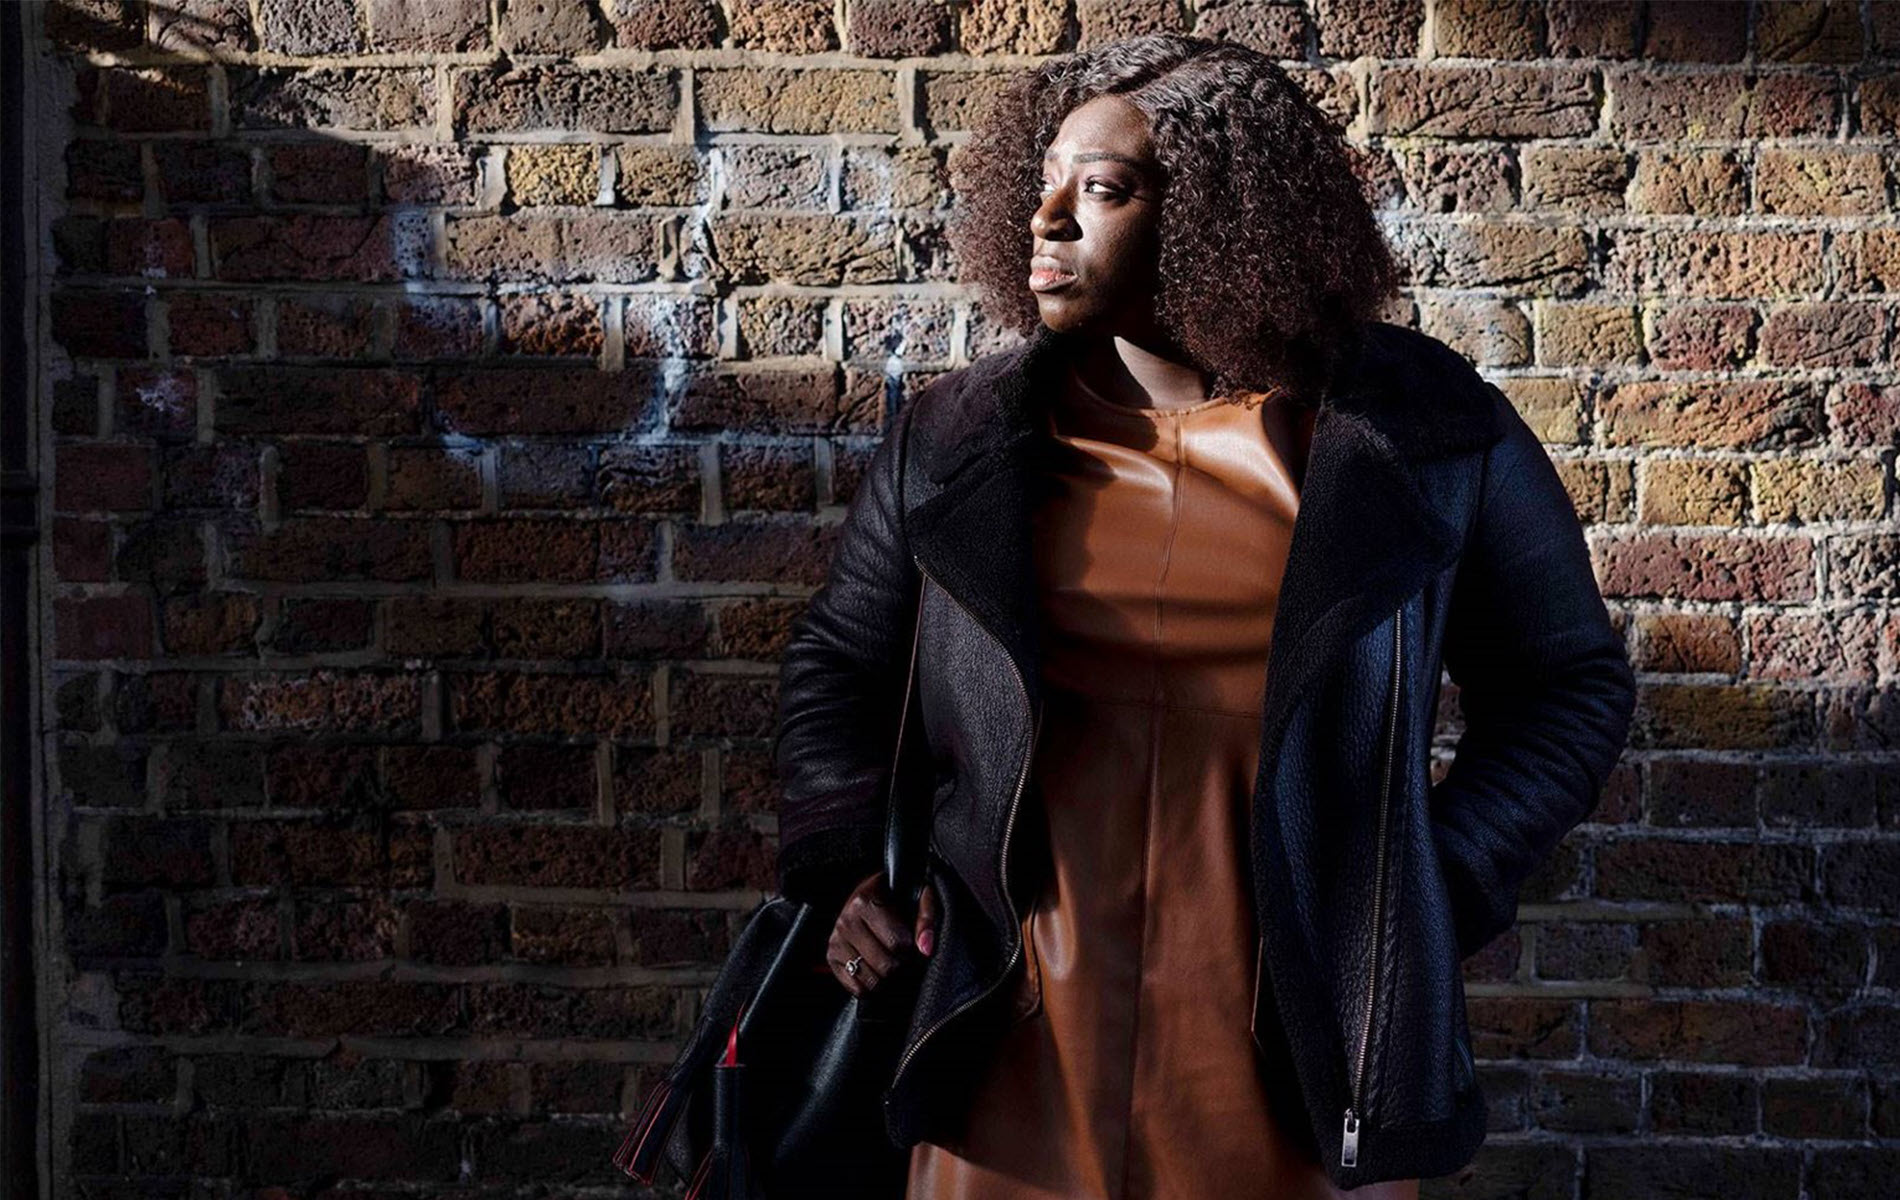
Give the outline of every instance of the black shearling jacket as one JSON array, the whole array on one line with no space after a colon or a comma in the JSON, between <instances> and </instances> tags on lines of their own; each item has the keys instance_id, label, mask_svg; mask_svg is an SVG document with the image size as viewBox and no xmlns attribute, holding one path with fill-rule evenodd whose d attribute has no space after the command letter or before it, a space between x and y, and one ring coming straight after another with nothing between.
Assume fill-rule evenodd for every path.
<instances>
[{"instance_id":1,"label":"black shearling jacket","mask_svg":"<svg viewBox=\"0 0 1900 1200\"><path fill-rule=\"evenodd\" d=\"M1461 962L1513 923L1519 885L1593 808L1628 735L1636 693L1623 639L1607 617L1574 508L1547 453L1504 395L1443 342L1400 326L1373 321L1356 341L1318 413L1271 644L1250 829L1252 899L1260 927L1253 1026L1269 1093L1339 1188L1452 1172L1474 1156L1487 1126L1467 1029ZM854 884L882 868L888 796L931 807L926 871L944 906L904 1053L883 1099L889 1137L900 1147L956 1130L982 1058L1003 1027L1009 980L1024 964L1018 918L1040 889L1047 848L1036 845L1030 768L1042 709L1029 518L1046 437L1036 411L1074 341L1044 326L1021 343L939 376L899 412L848 507L825 582L798 620L781 665L776 762L781 781L779 888L786 897L836 907ZM1464 728L1446 778L1430 784L1429 752L1444 669L1458 686Z\"/></svg>"}]
</instances>

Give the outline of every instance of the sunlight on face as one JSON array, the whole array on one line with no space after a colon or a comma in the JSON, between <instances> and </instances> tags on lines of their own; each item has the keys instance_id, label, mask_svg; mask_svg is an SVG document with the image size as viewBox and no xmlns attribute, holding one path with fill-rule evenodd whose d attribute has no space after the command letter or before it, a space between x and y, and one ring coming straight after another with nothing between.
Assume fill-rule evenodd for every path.
<instances>
[{"instance_id":1,"label":"sunlight on face","mask_svg":"<svg viewBox=\"0 0 1900 1200\"><path fill-rule=\"evenodd\" d=\"M1041 165L1041 201L1030 222L1033 239L1032 272L1026 283L1036 295L1043 323L1057 330L1128 334L1152 321L1162 170L1154 155L1146 116L1119 96L1100 96L1076 108L1065 118Z\"/></svg>"}]
</instances>

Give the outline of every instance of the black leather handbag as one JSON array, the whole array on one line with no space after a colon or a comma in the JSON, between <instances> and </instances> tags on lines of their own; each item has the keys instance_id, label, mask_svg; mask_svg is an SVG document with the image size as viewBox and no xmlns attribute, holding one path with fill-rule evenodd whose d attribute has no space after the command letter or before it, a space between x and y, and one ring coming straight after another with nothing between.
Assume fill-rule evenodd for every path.
<instances>
[{"instance_id":1,"label":"black leather handbag","mask_svg":"<svg viewBox=\"0 0 1900 1200\"><path fill-rule=\"evenodd\" d=\"M770 895L753 912L711 987L696 1027L674 1064L647 1096L612 1162L643 1185L653 1183L662 1158L689 1187L685 1200L771 1200L820 1196L836 1200L903 1200L910 1152L889 1140L881 1103L905 1042L924 967L910 959L862 998L850 994L831 973L824 952L838 912ZM887 801L885 872L891 895L912 915L922 894L928 829L928 790L914 790L910 778L921 766L921 749L908 717L917 688L915 629Z\"/></svg>"}]
</instances>

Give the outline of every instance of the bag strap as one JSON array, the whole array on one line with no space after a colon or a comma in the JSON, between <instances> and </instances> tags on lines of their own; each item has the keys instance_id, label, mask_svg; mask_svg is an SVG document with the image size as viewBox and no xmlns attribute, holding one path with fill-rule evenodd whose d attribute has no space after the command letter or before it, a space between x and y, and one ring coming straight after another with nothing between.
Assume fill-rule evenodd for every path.
<instances>
[{"instance_id":1,"label":"bag strap","mask_svg":"<svg viewBox=\"0 0 1900 1200\"><path fill-rule=\"evenodd\" d=\"M924 885L924 857L928 834L930 789L910 786L909 778L922 758L918 729L922 722L911 719L918 697L917 649L920 637L924 583L920 579L905 697L901 710L887 802L885 849L885 872L891 894L909 905L908 912L914 913Z\"/></svg>"},{"instance_id":2,"label":"bag strap","mask_svg":"<svg viewBox=\"0 0 1900 1200\"><path fill-rule=\"evenodd\" d=\"M924 858L928 840L931 790L910 787L909 776L920 759L918 727L922 723L912 719L920 689L917 667L926 580L916 571L917 594L905 695L901 706L886 805L885 872L891 895L908 905L908 911L914 914L925 884ZM896 506L897 518L901 529L905 507L905 485L909 469L909 429L912 422L908 417L896 421L893 436L898 436Z\"/></svg>"}]
</instances>

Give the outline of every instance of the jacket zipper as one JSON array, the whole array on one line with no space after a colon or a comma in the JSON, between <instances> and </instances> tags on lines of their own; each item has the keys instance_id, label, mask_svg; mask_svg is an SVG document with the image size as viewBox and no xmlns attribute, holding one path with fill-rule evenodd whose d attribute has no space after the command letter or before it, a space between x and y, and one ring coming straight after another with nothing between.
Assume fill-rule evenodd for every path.
<instances>
[{"instance_id":1,"label":"jacket zipper","mask_svg":"<svg viewBox=\"0 0 1900 1200\"><path fill-rule=\"evenodd\" d=\"M1403 604L1394 614L1393 658L1382 781L1376 826L1375 871L1369 929L1369 947L1365 1010L1353 1067L1349 1104L1343 1114L1341 1166L1350 1167L1357 1165L1361 1122L1364 1111L1364 1092L1377 994L1380 952L1382 948L1388 818L1393 756L1401 679Z\"/></svg>"},{"instance_id":2,"label":"jacket zipper","mask_svg":"<svg viewBox=\"0 0 1900 1200\"><path fill-rule=\"evenodd\" d=\"M1252 1005L1250 1009L1250 1033L1257 1048L1259 1044L1257 1029L1257 1019L1264 953L1264 936L1257 939L1256 958L1254 977Z\"/></svg>"},{"instance_id":3,"label":"jacket zipper","mask_svg":"<svg viewBox=\"0 0 1900 1200\"><path fill-rule=\"evenodd\" d=\"M905 1050L898 1063L887 1091L895 1091L909 1063L931 1037L946 1024L985 998L1008 977L1023 952L1020 923L1009 888L1008 859L1017 807L1024 789L1039 736L1042 713L1040 704L1033 711L1031 739L1022 763L1009 806L999 859L999 881L1015 935L1016 944L997 979L976 996L937 1020ZM997 637L966 605L932 576L914 554L913 561L926 579L930 580L992 637ZM1028 688L1021 669L1012 656L1008 656L1025 704L1029 702Z\"/></svg>"},{"instance_id":4,"label":"jacket zipper","mask_svg":"<svg viewBox=\"0 0 1900 1200\"><path fill-rule=\"evenodd\" d=\"M915 686L915 674L923 611L924 588L920 583L913 623L913 638L907 672L904 697L900 710L890 783L887 793L887 803L895 800L898 783L898 770L901 766L911 696Z\"/></svg>"}]
</instances>

